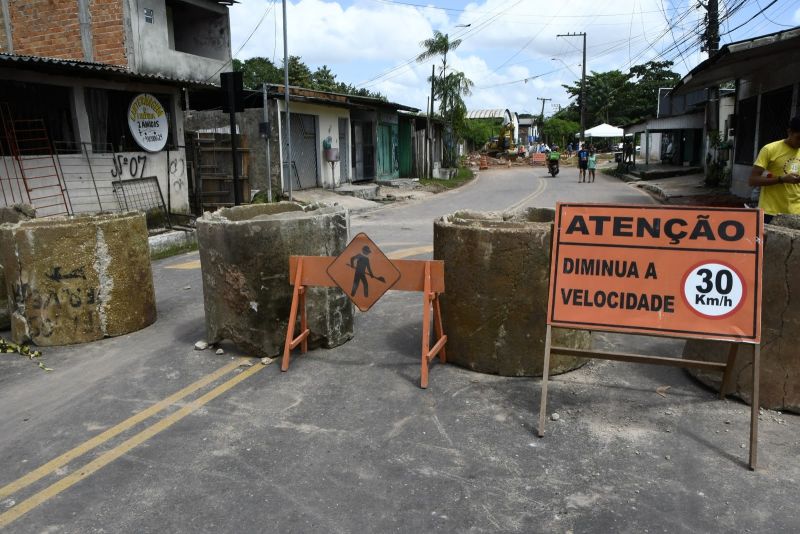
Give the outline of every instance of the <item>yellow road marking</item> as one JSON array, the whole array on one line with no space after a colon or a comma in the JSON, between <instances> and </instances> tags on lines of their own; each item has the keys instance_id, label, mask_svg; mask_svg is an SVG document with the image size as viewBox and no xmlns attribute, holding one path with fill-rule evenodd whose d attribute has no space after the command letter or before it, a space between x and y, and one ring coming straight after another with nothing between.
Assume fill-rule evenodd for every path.
<instances>
[{"instance_id":1,"label":"yellow road marking","mask_svg":"<svg viewBox=\"0 0 800 534\"><path fill-rule=\"evenodd\" d=\"M121 433L147 419L194 392L232 371L241 364L241 360L237 360L226 365L175 393L101 433L69 451L59 456L0 489L0 499L7 497L44 477L78 457L95 448Z\"/></svg>"},{"instance_id":2,"label":"yellow road marking","mask_svg":"<svg viewBox=\"0 0 800 534\"><path fill-rule=\"evenodd\" d=\"M541 194L546 189L547 183L544 179L539 179L539 183L533 193L532 193L518 202L507 208L507 211L513 211L518 209L528 202L532 200Z\"/></svg>"},{"instance_id":3,"label":"yellow road marking","mask_svg":"<svg viewBox=\"0 0 800 534\"><path fill-rule=\"evenodd\" d=\"M387 257L391 259L401 259L409 257L423 254L428 253L433 251L433 245L424 245L422 246L412 247L410 248L398 250L387 254Z\"/></svg>"},{"instance_id":4,"label":"yellow road marking","mask_svg":"<svg viewBox=\"0 0 800 534\"><path fill-rule=\"evenodd\" d=\"M196 259L197 260L192 260L187 262L171 265L164 267L167 269L176 269L185 270L198 269L201 267L200 260Z\"/></svg>"},{"instance_id":5,"label":"yellow road marking","mask_svg":"<svg viewBox=\"0 0 800 534\"><path fill-rule=\"evenodd\" d=\"M256 364L208 392L177 411L154 424L70 474L0 515L0 528L3 528L41 504L89 476L139 445L151 438L244 380L263 369L266 365Z\"/></svg>"}]
</instances>

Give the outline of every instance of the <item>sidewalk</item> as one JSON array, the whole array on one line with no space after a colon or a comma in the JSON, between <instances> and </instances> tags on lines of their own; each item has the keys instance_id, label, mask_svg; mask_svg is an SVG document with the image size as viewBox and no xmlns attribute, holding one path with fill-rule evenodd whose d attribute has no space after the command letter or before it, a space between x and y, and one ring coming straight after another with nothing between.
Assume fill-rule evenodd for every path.
<instances>
[{"instance_id":1,"label":"sidewalk","mask_svg":"<svg viewBox=\"0 0 800 534\"><path fill-rule=\"evenodd\" d=\"M732 194L728 189L722 187L712 188L705 186L705 176L701 174L694 174L664 178L653 180L643 180L631 174L626 174L621 179L627 182L632 183L651 194L662 203L676 205L699 205L729 207L742 207L747 200Z\"/></svg>"}]
</instances>

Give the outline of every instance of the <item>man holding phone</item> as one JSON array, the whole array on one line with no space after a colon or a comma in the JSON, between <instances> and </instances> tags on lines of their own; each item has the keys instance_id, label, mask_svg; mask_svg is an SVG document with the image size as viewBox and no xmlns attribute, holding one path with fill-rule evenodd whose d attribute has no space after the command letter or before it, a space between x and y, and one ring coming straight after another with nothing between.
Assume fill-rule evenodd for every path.
<instances>
[{"instance_id":1,"label":"man holding phone","mask_svg":"<svg viewBox=\"0 0 800 534\"><path fill-rule=\"evenodd\" d=\"M750 185L760 187L759 200L759 207L763 209L765 214L765 223L769 223L774 215L783 213L790 214L800 214L800 115L790 119L785 139L769 143L762 147L754 164L748 181Z\"/></svg>"}]
</instances>

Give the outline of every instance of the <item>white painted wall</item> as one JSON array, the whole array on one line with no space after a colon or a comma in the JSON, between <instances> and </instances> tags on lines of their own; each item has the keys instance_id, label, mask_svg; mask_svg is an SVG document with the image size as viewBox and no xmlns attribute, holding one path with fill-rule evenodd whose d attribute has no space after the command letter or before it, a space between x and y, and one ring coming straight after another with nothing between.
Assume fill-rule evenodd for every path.
<instances>
[{"instance_id":1,"label":"white painted wall","mask_svg":"<svg viewBox=\"0 0 800 534\"><path fill-rule=\"evenodd\" d=\"M332 138L332 147L340 150L344 148L339 146L339 135L338 118L350 118L349 109L313 104L290 102L290 113L314 115L317 119L317 167L320 172L320 182L325 189L334 187L331 164L323 159L322 141L329 136ZM335 168L335 186L341 185L341 173L337 162ZM277 100L279 113L285 112L285 101ZM348 139L349 146L353 146L350 131L344 133ZM285 159L283 152L286 143L281 142L281 162ZM280 131L280 135L282 140L286 132ZM281 176L282 185L285 185L285 177ZM283 174L283 165L280 170ZM279 123L279 129L283 126Z\"/></svg>"},{"instance_id":2,"label":"white painted wall","mask_svg":"<svg viewBox=\"0 0 800 534\"><path fill-rule=\"evenodd\" d=\"M184 137L183 114L180 104L180 94L174 86L136 82L114 82L64 76L48 75L10 69L0 69L0 79L11 79L29 82L71 87L73 92L73 118L76 139L85 143L92 142L84 98L84 88L89 87L139 92L164 93L171 94L174 114L170 124L174 139L181 144ZM145 175L158 177L166 203L168 199L168 182L172 213L190 213L185 151L181 149L169 153L170 164L168 166L166 150L159 153L136 152L118 153L123 159L128 158L128 167L123 174L122 179L130 178L130 157L147 159ZM76 195L77 204L83 204L85 209L73 209L78 213L99 211L101 203L106 210L102 195L98 203L91 181L91 175L85 156L67 155L59 158L67 183L69 196ZM10 158L0 158L0 193L7 192L5 196L0 195L0 201L8 205L19 202L18 187L9 183L9 177L19 176L19 169ZM107 162L100 156L92 155L93 165L98 164L101 172L95 172L95 180L100 188L104 187L110 192L111 174L112 165L109 154ZM88 187L92 188L91 195L84 190ZM13 186L15 197L10 194ZM89 201L91 196L95 197L94 202ZM50 171L42 170L44 174Z\"/></svg>"},{"instance_id":3,"label":"white painted wall","mask_svg":"<svg viewBox=\"0 0 800 534\"><path fill-rule=\"evenodd\" d=\"M55 169L66 188L67 201L73 214L96 213L102 211L118 211L126 209L122 196L115 194L112 182L153 176L157 178L165 205L170 203L172 212L189 214L185 156L185 151L170 151L168 164L166 151L158 153L128 152L113 154L90 154L88 158L83 154L71 154L58 156L55 160ZM17 161L10 157L0 158L0 201L5 205L20 203L34 204L37 209L37 216L50 216L64 211L62 206L43 207L49 204L61 204L59 181L54 177L40 178L53 173L53 165L46 160L26 158L25 167L42 167L38 169L26 171L29 187L37 187L29 195L23 182ZM131 198L128 207L133 207L134 202ZM171 189L167 190L168 176Z\"/></svg>"}]
</instances>

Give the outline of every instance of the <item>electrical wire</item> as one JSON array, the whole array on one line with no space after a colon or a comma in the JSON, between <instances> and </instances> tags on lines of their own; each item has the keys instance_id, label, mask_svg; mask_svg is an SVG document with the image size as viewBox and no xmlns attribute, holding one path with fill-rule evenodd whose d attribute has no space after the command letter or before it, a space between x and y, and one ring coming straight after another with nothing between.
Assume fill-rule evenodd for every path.
<instances>
[{"instance_id":1,"label":"electrical wire","mask_svg":"<svg viewBox=\"0 0 800 534\"><path fill-rule=\"evenodd\" d=\"M247 44L263 22L269 12L276 4L277 0L272 0L271 4L267 8L249 35L228 61L227 61L203 82L206 83L213 78L226 67L231 64L236 57Z\"/></svg>"}]
</instances>

